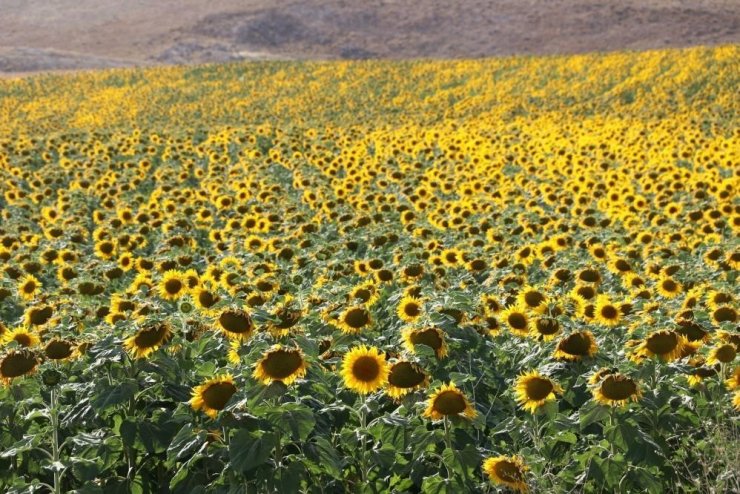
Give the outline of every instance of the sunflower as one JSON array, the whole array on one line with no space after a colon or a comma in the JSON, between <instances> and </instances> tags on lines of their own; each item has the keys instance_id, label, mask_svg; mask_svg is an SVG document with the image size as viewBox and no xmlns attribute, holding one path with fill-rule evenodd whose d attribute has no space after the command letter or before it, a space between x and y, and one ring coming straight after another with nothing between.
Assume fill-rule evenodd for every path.
<instances>
[{"instance_id":1,"label":"sunflower","mask_svg":"<svg viewBox=\"0 0 740 494\"><path fill-rule=\"evenodd\" d=\"M686 338L675 330L660 330L646 336L635 351L636 355L647 357L657 356L660 359L667 362L673 361L681 357L683 346L687 343Z\"/></svg>"},{"instance_id":2,"label":"sunflower","mask_svg":"<svg viewBox=\"0 0 740 494\"><path fill-rule=\"evenodd\" d=\"M528 489L525 478L525 474L528 469L524 464L522 458L515 456L510 457L502 456L487 458L483 463L482 468L484 472L489 478L492 483L508 487L518 492L527 492Z\"/></svg>"},{"instance_id":3,"label":"sunflower","mask_svg":"<svg viewBox=\"0 0 740 494\"><path fill-rule=\"evenodd\" d=\"M353 287L348 296L349 302L359 301L362 304L369 307L376 303L379 298L379 293L375 284L371 281L367 281Z\"/></svg>"},{"instance_id":4,"label":"sunflower","mask_svg":"<svg viewBox=\"0 0 740 494\"><path fill-rule=\"evenodd\" d=\"M611 373L602 379L592 390L593 398L599 403L611 406L622 406L631 400L636 402L641 396L641 392L636 381L619 373Z\"/></svg>"},{"instance_id":5,"label":"sunflower","mask_svg":"<svg viewBox=\"0 0 740 494\"><path fill-rule=\"evenodd\" d=\"M589 384L595 385L599 383L603 379L607 376L619 372L613 368L601 368L595 372L588 380Z\"/></svg>"},{"instance_id":6,"label":"sunflower","mask_svg":"<svg viewBox=\"0 0 740 494\"><path fill-rule=\"evenodd\" d=\"M523 408L532 413L542 406L548 401L552 401L556 399L556 394L562 394L563 390L559 385L550 379L541 375L536 371L530 371L519 376L516 381L515 386L516 399Z\"/></svg>"},{"instance_id":7,"label":"sunflower","mask_svg":"<svg viewBox=\"0 0 740 494\"><path fill-rule=\"evenodd\" d=\"M76 351L76 346L74 342L58 338L54 338L47 342L44 348L44 353L45 357L51 360L64 360L74 358Z\"/></svg>"},{"instance_id":8,"label":"sunflower","mask_svg":"<svg viewBox=\"0 0 740 494\"><path fill-rule=\"evenodd\" d=\"M303 316L303 310L291 295L287 295L282 303L275 308L274 315L277 320L270 322L267 326L268 330L274 338L280 338L288 335L292 329L299 323Z\"/></svg>"},{"instance_id":9,"label":"sunflower","mask_svg":"<svg viewBox=\"0 0 740 494\"><path fill-rule=\"evenodd\" d=\"M401 280L405 283L412 283L421 277L424 273L424 269L423 265L419 264L411 264L401 269Z\"/></svg>"},{"instance_id":10,"label":"sunflower","mask_svg":"<svg viewBox=\"0 0 740 494\"><path fill-rule=\"evenodd\" d=\"M372 318L370 313L367 308L361 305L348 307L339 317L337 321L337 325L342 332L348 334L355 334L368 327L372 324Z\"/></svg>"},{"instance_id":11,"label":"sunflower","mask_svg":"<svg viewBox=\"0 0 740 494\"><path fill-rule=\"evenodd\" d=\"M185 295L187 291L187 285L183 274L175 270L169 270L165 272L159 285L159 293L161 298L174 301Z\"/></svg>"},{"instance_id":12,"label":"sunflower","mask_svg":"<svg viewBox=\"0 0 740 494\"><path fill-rule=\"evenodd\" d=\"M307 364L300 349L283 348L281 345L275 345L272 349L268 350L256 364L252 375L255 379L260 381L264 384L269 384L273 381L281 381L286 385L290 385L297 379L302 377L306 374Z\"/></svg>"},{"instance_id":13,"label":"sunflower","mask_svg":"<svg viewBox=\"0 0 740 494\"><path fill-rule=\"evenodd\" d=\"M204 383L193 388L190 404L195 411L203 410L210 418L215 418L219 411L223 410L237 390L232 375L227 373L216 377L206 381Z\"/></svg>"},{"instance_id":14,"label":"sunflower","mask_svg":"<svg viewBox=\"0 0 740 494\"><path fill-rule=\"evenodd\" d=\"M561 331L560 325L557 319L544 316L539 316L534 320L534 324L531 325L531 331L530 335L535 339L542 341L549 341L555 338Z\"/></svg>"},{"instance_id":15,"label":"sunflower","mask_svg":"<svg viewBox=\"0 0 740 494\"><path fill-rule=\"evenodd\" d=\"M363 345L352 349L344 356L341 373L346 387L358 393L363 394L371 393L381 388L387 382L389 371L389 367L385 359L385 354L380 352L376 347L368 347Z\"/></svg>"},{"instance_id":16,"label":"sunflower","mask_svg":"<svg viewBox=\"0 0 740 494\"><path fill-rule=\"evenodd\" d=\"M20 348L31 348L37 346L40 342L40 338L33 332L23 327L19 327L17 328L6 332L2 338L2 344L7 345L14 341Z\"/></svg>"},{"instance_id":17,"label":"sunflower","mask_svg":"<svg viewBox=\"0 0 740 494\"><path fill-rule=\"evenodd\" d=\"M657 290L660 295L666 298L671 299L677 297L681 293L682 289L682 285L678 282L669 276L661 275L658 281L657 286Z\"/></svg>"},{"instance_id":18,"label":"sunflower","mask_svg":"<svg viewBox=\"0 0 740 494\"><path fill-rule=\"evenodd\" d=\"M217 320L217 326L229 339L238 339L242 341L249 339L254 331L255 327L250 314L241 309L233 308L227 308L221 312Z\"/></svg>"},{"instance_id":19,"label":"sunflower","mask_svg":"<svg viewBox=\"0 0 740 494\"><path fill-rule=\"evenodd\" d=\"M712 348L707 359L707 364L712 365L719 363L725 363L723 364L731 363L735 359L737 352L736 346L730 343L726 343Z\"/></svg>"},{"instance_id":20,"label":"sunflower","mask_svg":"<svg viewBox=\"0 0 740 494\"><path fill-rule=\"evenodd\" d=\"M732 374L729 378L725 380L725 384L728 390L732 391L740 389L740 366L736 366Z\"/></svg>"},{"instance_id":21,"label":"sunflower","mask_svg":"<svg viewBox=\"0 0 740 494\"><path fill-rule=\"evenodd\" d=\"M397 314L399 318L406 322L410 323L416 321L423 313L423 308L422 301L413 297L405 297L401 299L397 308Z\"/></svg>"},{"instance_id":22,"label":"sunflower","mask_svg":"<svg viewBox=\"0 0 740 494\"><path fill-rule=\"evenodd\" d=\"M699 386L703 381L705 379L713 376L717 374L717 369L713 367L699 366L690 371L687 380L689 385L693 387Z\"/></svg>"},{"instance_id":23,"label":"sunflower","mask_svg":"<svg viewBox=\"0 0 740 494\"><path fill-rule=\"evenodd\" d=\"M27 349L21 349L19 350L12 350L0 359L0 379L4 384L9 385L14 378L25 376L34 372L39 362L39 360L35 353Z\"/></svg>"},{"instance_id":24,"label":"sunflower","mask_svg":"<svg viewBox=\"0 0 740 494\"><path fill-rule=\"evenodd\" d=\"M522 337L527 337L530 332L530 322L526 312L524 309L517 306L512 306L503 311L500 317L501 321L505 323L513 334Z\"/></svg>"},{"instance_id":25,"label":"sunflower","mask_svg":"<svg viewBox=\"0 0 740 494\"><path fill-rule=\"evenodd\" d=\"M448 384L444 384L432 393L428 401L427 407L422 416L435 420L440 420L446 417L455 416L462 416L469 419L475 418L477 414L476 410L472 407L465 394L458 389L452 381Z\"/></svg>"},{"instance_id":26,"label":"sunflower","mask_svg":"<svg viewBox=\"0 0 740 494\"><path fill-rule=\"evenodd\" d=\"M23 300L29 301L34 299L38 294L41 290L42 286L41 282L32 274L28 274L19 281L18 286L18 292L20 296Z\"/></svg>"},{"instance_id":27,"label":"sunflower","mask_svg":"<svg viewBox=\"0 0 740 494\"><path fill-rule=\"evenodd\" d=\"M501 305L497 298L492 294L483 294L480 299L481 305L483 309L484 314L490 316L499 313L502 309Z\"/></svg>"},{"instance_id":28,"label":"sunflower","mask_svg":"<svg viewBox=\"0 0 740 494\"><path fill-rule=\"evenodd\" d=\"M414 363L404 360L400 360L391 365L389 371L386 392L391 398L398 399L412 391L426 387L429 382L428 376L420 366Z\"/></svg>"},{"instance_id":29,"label":"sunflower","mask_svg":"<svg viewBox=\"0 0 740 494\"><path fill-rule=\"evenodd\" d=\"M170 325L166 322L159 322L146 326L139 330L132 336L128 338L124 341L123 346L137 358L145 358L155 351L162 345L168 341L172 335L172 331Z\"/></svg>"},{"instance_id":30,"label":"sunflower","mask_svg":"<svg viewBox=\"0 0 740 494\"><path fill-rule=\"evenodd\" d=\"M547 307L547 296L532 286L526 286L521 289L517 295L517 306L523 308L526 310L533 311L539 313L544 313Z\"/></svg>"},{"instance_id":31,"label":"sunflower","mask_svg":"<svg viewBox=\"0 0 740 494\"><path fill-rule=\"evenodd\" d=\"M199 285L190 292L190 295L196 308L202 313L207 315L211 315L215 312L213 308L221 299L215 291L208 287L201 285Z\"/></svg>"},{"instance_id":32,"label":"sunflower","mask_svg":"<svg viewBox=\"0 0 740 494\"><path fill-rule=\"evenodd\" d=\"M712 312L711 316L716 325L719 325L725 322L729 322L733 323L737 321L737 311L733 307L729 306L719 306Z\"/></svg>"},{"instance_id":33,"label":"sunflower","mask_svg":"<svg viewBox=\"0 0 740 494\"><path fill-rule=\"evenodd\" d=\"M441 329L434 327L420 328L416 329L408 327L403 330L402 334L405 348L412 353L416 350L416 345L423 344L431 348L435 353L438 359L444 358L447 354L447 345L445 339L445 334Z\"/></svg>"},{"instance_id":34,"label":"sunflower","mask_svg":"<svg viewBox=\"0 0 740 494\"><path fill-rule=\"evenodd\" d=\"M619 306L612 303L606 295L597 295L594 310L594 318L596 322L605 326L615 326L619 324L622 314Z\"/></svg>"},{"instance_id":35,"label":"sunflower","mask_svg":"<svg viewBox=\"0 0 740 494\"><path fill-rule=\"evenodd\" d=\"M598 347L592 332L586 330L573 333L560 339L553 355L554 358L560 360L577 361L587 357L592 357L597 353Z\"/></svg>"},{"instance_id":36,"label":"sunflower","mask_svg":"<svg viewBox=\"0 0 740 494\"><path fill-rule=\"evenodd\" d=\"M460 249L454 248L444 249L441 253L441 259L443 264L450 267L455 267L461 265L464 261L463 257L464 253Z\"/></svg>"}]
</instances>

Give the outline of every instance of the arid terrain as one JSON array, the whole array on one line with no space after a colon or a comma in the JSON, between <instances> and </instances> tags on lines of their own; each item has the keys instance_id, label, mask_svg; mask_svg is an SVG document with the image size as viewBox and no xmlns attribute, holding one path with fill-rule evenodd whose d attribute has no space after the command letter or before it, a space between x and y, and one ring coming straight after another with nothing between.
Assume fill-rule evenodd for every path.
<instances>
[{"instance_id":1,"label":"arid terrain","mask_svg":"<svg viewBox=\"0 0 740 494\"><path fill-rule=\"evenodd\" d=\"M740 2L729 0L632 0L610 1L578 0L345 0L214 0L206 2L198 0L0 0L0 73L11 74L45 71L140 65L216 62L250 59L469 58L513 54L543 54L630 49L638 50L680 46L732 43L740 42Z\"/></svg>"}]
</instances>

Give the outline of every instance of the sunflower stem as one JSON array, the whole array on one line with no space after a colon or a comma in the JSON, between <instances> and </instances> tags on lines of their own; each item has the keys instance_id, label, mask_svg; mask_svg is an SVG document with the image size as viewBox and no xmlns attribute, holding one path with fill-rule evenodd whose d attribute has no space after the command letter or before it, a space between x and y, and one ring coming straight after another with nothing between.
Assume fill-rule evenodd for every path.
<instances>
[{"instance_id":1,"label":"sunflower stem","mask_svg":"<svg viewBox=\"0 0 740 494\"><path fill-rule=\"evenodd\" d=\"M58 410L57 404L58 400L57 392L55 387L52 387L50 391L50 407L49 411L50 415L50 420L52 428L52 450L53 472L53 480L54 494L61 494L61 470L58 468L60 456L59 439L58 433L59 429Z\"/></svg>"},{"instance_id":2,"label":"sunflower stem","mask_svg":"<svg viewBox=\"0 0 740 494\"><path fill-rule=\"evenodd\" d=\"M363 397L361 406L359 411L360 425L360 434L361 446L360 450L361 468L360 470L363 486L367 484L368 471L367 470L366 447L366 434L367 418L366 414L367 410L368 397L367 395Z\"/></svg>"}]
</instances>

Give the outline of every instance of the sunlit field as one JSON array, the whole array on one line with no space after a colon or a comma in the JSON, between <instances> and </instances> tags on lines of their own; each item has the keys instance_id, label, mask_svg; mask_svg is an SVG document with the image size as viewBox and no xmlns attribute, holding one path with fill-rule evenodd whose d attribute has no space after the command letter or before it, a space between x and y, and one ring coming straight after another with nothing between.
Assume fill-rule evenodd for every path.
<instances>
[{"instance_id":1,"label":"sunlit field","mask_svg":"<svg viewBox=\"0 0 740 494\"><path fill-rule=\"evenodd\" d=\"M428 62L284 62L102 71L0 81L0 491L18 493L287 493L646 492L724 493L740 491L738 277L740 266L740 205L739 46L649 52Z\"/></svg>"}]
</instances>

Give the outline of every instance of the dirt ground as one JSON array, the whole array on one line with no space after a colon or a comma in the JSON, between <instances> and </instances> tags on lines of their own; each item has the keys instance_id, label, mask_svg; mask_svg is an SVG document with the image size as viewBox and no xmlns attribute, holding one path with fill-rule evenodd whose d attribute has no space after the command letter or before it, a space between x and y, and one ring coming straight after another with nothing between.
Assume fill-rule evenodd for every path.
<instances>
[{"instance_id":1,"label":"dirt ground","mask_svg":"<svg viewBox=\"0 0 740 494\"><path fill-rule=\"evenodd\" d=\"M547 54L628 49L638 50L678 46L740 43L740 1L736 0L451 0L0 0L0 74L14 75L55 70L71 70L123 66L215 62L236 60L295 59L436 58L470 58L514 54Z\"/></svg>"}]
</instances>

